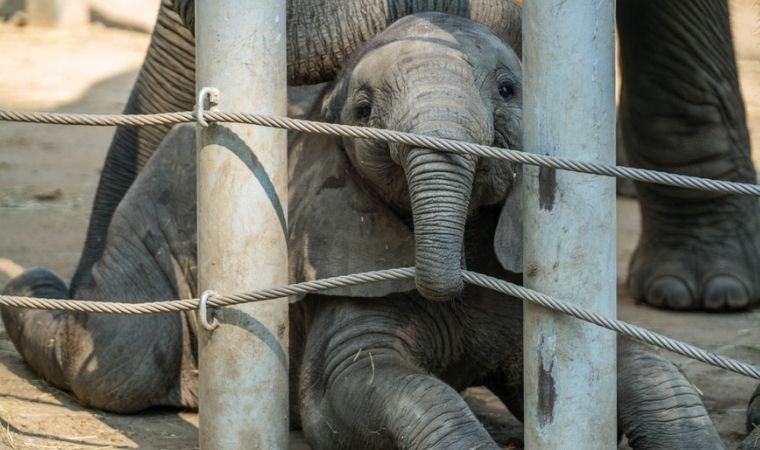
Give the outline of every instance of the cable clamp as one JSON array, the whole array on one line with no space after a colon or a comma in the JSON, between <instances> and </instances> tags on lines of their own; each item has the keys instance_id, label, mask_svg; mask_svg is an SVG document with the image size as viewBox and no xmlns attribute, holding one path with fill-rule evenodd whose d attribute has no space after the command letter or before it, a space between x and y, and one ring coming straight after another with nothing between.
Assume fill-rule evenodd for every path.
<instances>
[{"instance_id":1,"label":"cable clamp","mask_svg":"<svg viewBox=\"0 0 760 450\"><path fill-rule=\"evenodd\" d=\"M204 328L209 331L213 331L215 329L219 326L219 322L214 315L212 310L211 322L208 321L208 317L207 310L209 309L207 305L208 300L210 297L218 295L215 291L211 290L207 290L201 295L200 300L198 313L199 317L199 321ZM213 306L212 309L216 309Z\"/></svg>"},{"instance_id":2,"label":"cable clamp","mask_svg":"<svg viewBox=\"0 0 760 450\"><path fill-rule=\"evenodd\" d=\"M204 87L199 90L196 100L195 111L195 117L198 124L203 127L208 127L209 123L205 120L204 113L206 100L208 103L208 109L211 110L219 104L220 96L219 90L214 87Z\"/></svg>"}]
</instances>

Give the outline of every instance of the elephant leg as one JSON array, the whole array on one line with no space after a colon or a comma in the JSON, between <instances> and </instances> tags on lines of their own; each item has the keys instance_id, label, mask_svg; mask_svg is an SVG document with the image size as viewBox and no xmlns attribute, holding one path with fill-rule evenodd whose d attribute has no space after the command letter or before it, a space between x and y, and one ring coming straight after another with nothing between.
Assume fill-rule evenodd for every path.
<instances>
[{"instance_id":1,"label":"elephant leg","mask_svg":"<svg viewBox=\"0 0 760 450\"><path fill-rule=\"evenodd\" d=\"M162 0L146 57L124 110L125 114L144 114L191 110L194 104L195 83L194 79L195 63L194 39L190 29L185 26L183 17L185 1L178 5L172 0ZM93 264L101 258L106 244L106 235L115 210L139 173L171 128L171 124L146 127L118 127L108 150L95 196L82 255L71 284L72 293L81 284L88 284Z\"/></svg>"},{"instance_id":2,"label":"elephant leg","mask_svg":"<svg viewBox=\"0 0 760 450\"><path fill-rule=\"evenodd\" d=\"M155 405L198 407L191 374L179 374L180 358L184 356L181 345L184 335L189 335L189 316L176 314L138 317L126 317L2 307L0 311L8 335L21 355L37 374L58 388L69 391L82 403L102 410L125 413L136 412ZM33 267L12 280L3 291L5 295L28 296L44 298L67 298L69 289L60 279L46 269Z\"/></svg>"},{"instance_id":3,"label":"elephant leg","mask_svg":"<svg viewBox=\"0 0 760 450\"><path fill-rule=\"evenodd\" d=\"M420 355L426 344L413 341L414 336L426 333L405 321L410 311L402 311L404 304L412 300L398 296L390 299L364 299L360 302L353 302L349 299L316 299L320 306L309 331L301 373L301 419L305 435L314 449L373 449L400 448L404 449L499 448L456 390L424 370L412 354ZM439 342L429 342L431 347Z\"/></svg>"},{"instance_id":4,"label":"elephant leg","mask_svg":"<svg viewBox=\"0 0 760 450\"><path fill-rule=\"evenodd\" d=\"M33 369L56 385L70 391L82 404L109 411L127 413L158 405L189 407L197 407L197 371L195 345L195 319L193 313L171 313L140 316L28 311L2 308L3 320L16 347ZM194 128L187 125L170 134L115 211L102 256L92 267L86 284L81 284L72 297L84 300L111 299L134 303L192 296L195 284L195 185ZM49 296L65 296L65 285L46 270L32 269L10 283L10 292Z\"/></svg>"},{"instance_id":5,"label":"elephant leg","mask_svg":"<svg viewBox=\"0 0 760 450\"><path fill-rule=\"evenodd\" d=\"M620 114L625 148L633 166L754 184L757 176L750 157L750 144L732 44L726 0L668 0L658 1L620 0L617 7L621 54L622 84ZM731 309L746 308L760 301L760 203L756 197L710 193L637 183L642 210L642 235L631 262L629 284L634 297L655 306L676 309Z\"/></svg>"},{"instance_id":6,"label":"elephant leg","mask_svg":"<svg viewBox=\"0 0 760 450\"><path fill-rule=\"evenodd\" d=\"M618 339L618 412L619 430L627 436L630 445L634 450L671 449L721 449L725 448L696 390L674 364L641 345L624 339Z\"/></svg>"},{"instance_id":7,"label":"elephant leg","mask_svg":"<svg viewBox=\"0 0 760 450\"><path fill-rule=\"evenodd\" d=\"M36 369L41 376L55 386L62 389L70 389L63 374L62 345L65 341L66 324L65 313L58 311L33 310L18 308L0 307L0 311L6 331L11 340L29 365ZM10 280L3 290L3 295L66 299L69 295L68 287L60 278L45 268L36 267L27 270Z\"/></svg>"}]
</instances>

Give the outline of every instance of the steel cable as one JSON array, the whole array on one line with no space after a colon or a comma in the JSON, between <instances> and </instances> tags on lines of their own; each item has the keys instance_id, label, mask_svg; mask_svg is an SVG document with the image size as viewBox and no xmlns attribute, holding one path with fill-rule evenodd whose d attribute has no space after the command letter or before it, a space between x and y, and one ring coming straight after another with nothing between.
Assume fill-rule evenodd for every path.
<instances>
[{"instance_id":1,"label":"steel cable","mask_svg":"<svg viewBox=\"0 0 760 450\"><path fill-rule=\"evenodd\" d=\"M471 271L462 271L466 282L524 300L602 327L623 335L717 367L760 380L760 368L751 364L716 354L628 323L601 315L558 299L506 281ZM328 289L391 280L411 279L415 276L415 268L408 267L367 272L293 284L283 287L266 289L231 295L217 295L209 298L207 305L217 307L228 306L318 292ZM174 300L140 303L124 303L95 300L46 299L0 295L0 306L96 313L129 314L147 314L194 310L198 309L199 299Z\"/></svg>"}]
</instances>

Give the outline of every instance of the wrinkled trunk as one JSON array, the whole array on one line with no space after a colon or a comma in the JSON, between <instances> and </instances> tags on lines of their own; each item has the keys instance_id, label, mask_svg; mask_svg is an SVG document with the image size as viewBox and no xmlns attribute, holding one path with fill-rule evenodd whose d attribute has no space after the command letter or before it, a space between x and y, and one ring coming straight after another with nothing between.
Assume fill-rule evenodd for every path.
<instances>
[{"instance_id":1,"label":"wrinkled trunk","mask_svg":"<svg viewBox=\"0 0 760 450\"><path fill-rule=\"evenodd\" d=\"M437 301L447 301L456 298L463 290L462 259L464 232L476 164L472 160L461 156L438 153L425 149L411 149L403 158L403 166L408 182L414 224L416 280L417 289L426 298Z\"/></svg>"},{"instance_id":2,"label":"wrinkled trunk","mask_svg":"<svg viewBox=\"0 0 760 450\"><path fill-rule=\"evenodd\" d=\"M468 216L476 169L476 158L419 148L391 145L391 155L402 167L406 177L414 225L416 281L417 290L429 300L448 301L457 298L463 289L462 265L464 250L464 231ZM404 84L406 90L404 100L395 105L389 127L414 133L448 139L490 144L494 138L492 112L480 99L481 94L476 80L466 61L445 52L439 54L430 52L425 60L415 59L402 69L402 79L397 82ZM432 78L428 67L438 67L446 69Z\"/></svg>"}]
</instances>

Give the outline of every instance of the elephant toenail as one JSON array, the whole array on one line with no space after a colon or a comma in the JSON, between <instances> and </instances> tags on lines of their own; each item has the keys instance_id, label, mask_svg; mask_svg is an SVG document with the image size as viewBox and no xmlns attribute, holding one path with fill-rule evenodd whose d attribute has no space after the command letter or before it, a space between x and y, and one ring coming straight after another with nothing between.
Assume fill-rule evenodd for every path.
<instances>
[{"instance_id":1,"label":"elephant toenail","mask_svg":"<svg viewBox=\"0 0 760 450\"><path fill-rule=\"evenodd\" d=\"M692 307L694 297L691 291L685 282L679 277L665 275L657 277L651 281L647 293L646 301L654 306L663 306L675 309L686 309Z\"/></svg>"},{"instance_id":2,"label":"elephant toenail","mask_svg":"<svg viewBox=\"0 0 760 450\"><path fill-rule=\"evenodd\" d=\"M704 304L707 309L720 309L726 307L730 309L737 309L746 307L749 303L749 295L745 286L737 279L728 275L717 275L710 278L707 282L704 293Z\"/></svg>"}]
</instances>

